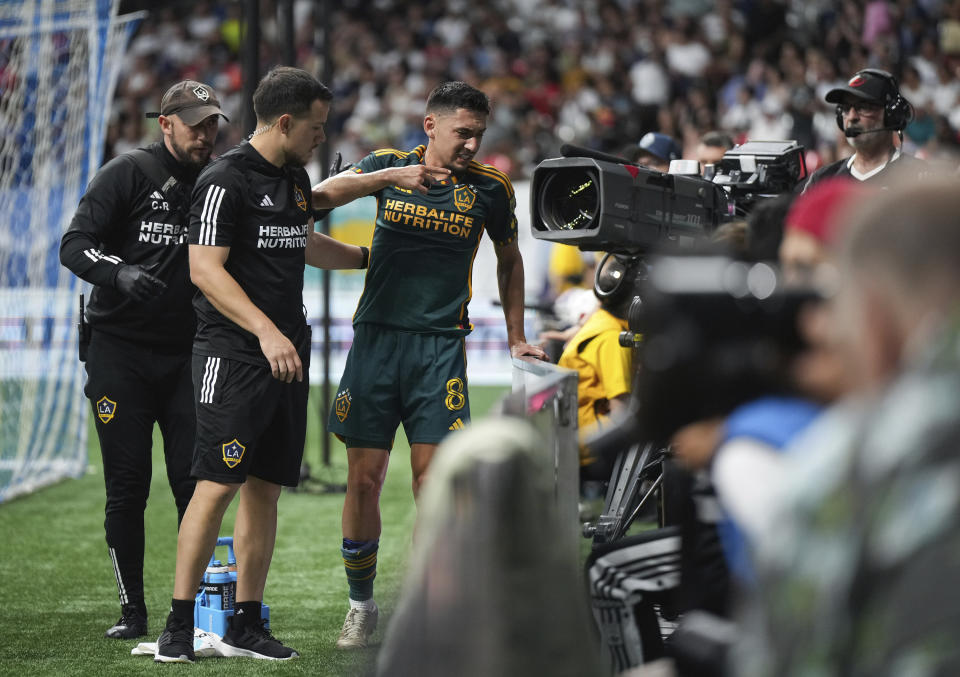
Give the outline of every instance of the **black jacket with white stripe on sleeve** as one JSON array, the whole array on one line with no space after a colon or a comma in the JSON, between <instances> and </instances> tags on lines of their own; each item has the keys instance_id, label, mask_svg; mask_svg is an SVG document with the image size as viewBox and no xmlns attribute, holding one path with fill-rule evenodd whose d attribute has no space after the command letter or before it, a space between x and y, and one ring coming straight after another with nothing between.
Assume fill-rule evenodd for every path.
<instances>
[{"instance_id":1,"label":"black jacket with white stripe on sleeve","mask_svg":"<svg viewBox=\"0 0 960 677\"><path fill-rule=\"evenodd\" d=\"M60 245L60 262L80 278L94 285L86 311L86 319L94 329L149 346L189 351L196 325L191 300L196 290L188 278L187 237L190 194L198 173L197 169L181 165L161 142L145 147L174 179L163 192L126 153L114 158L97 172L82 198ZM115 286L117 275L123 265L138 265L167 284L167 288L159 297L147 302L137 302L121 293Z\"/></svg>"}]
</instances>

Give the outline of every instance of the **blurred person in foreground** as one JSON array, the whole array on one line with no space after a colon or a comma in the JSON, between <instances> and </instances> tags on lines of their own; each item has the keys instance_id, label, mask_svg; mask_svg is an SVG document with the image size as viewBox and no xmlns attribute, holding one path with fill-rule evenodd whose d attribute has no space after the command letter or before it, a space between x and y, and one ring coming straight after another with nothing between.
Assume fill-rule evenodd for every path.
<instances>
[{"instance_id":1,"label":"blurred person in foreground","mask_svg":"<svg viewBox=\"0 0 960 677\"><path fill-rule=\"evenodd\" d=\"M171 85L162 98L158 117L162 141L123 154L106 163L91 181L61 242L60 261L80 278L94 285L86 315L91 329L85 357L88 379L84 390L93 408L103 462L106 499L104 528L121 604L121 618L105 632L108 638L131 639L148 633L143 575L145 540L144 513L151 485L153 428L156 422L161 431L167 477L176 504L179 526L196 485L190 472L196 428L190 365L195 319L191 301L196 290L188 275L187 232L191 190L202 168L209 162L223 113L216 93L208 85L188 80Z\"/></svg>"},{"instance_id":2,"label":"blurred person in foreground","mask_svg":"<svg viewBox=\"0 0 960 677\"><path fill-rule=\"evenodd\" d=\"M240 495L233 534L238 567L235 605L220 645L221 655L285 661L300 655L274 637L261 617L261 606L277 533L278 502L283 486L297 486L305 441L311 337L302 299L304 264L326 269L363 268L367 256L364 248L342 243L314 231L309 177L304 168L321 141L333 94L305 70L278 66L261 78L252 98L258 124L249 139L213 161L199 176L193 194L189 236L189 274L200 292L193 298L198 320L192 362L197 431L192 473L198 481L180 527L171 611L157 643L155 662L194 662L194 599L204 571L214 550L224 515L235 496Z\"/></svg>"},{"instance_id":3,"label":"blurred person in foreground","mask_svg":"<svg viewBox=\"0 0 960 677\"><path fill-rule=\"evenodd\" d=\"M760 577L760 612L736 655L736 675L951 675L960 674L960 604L956 592L960 586L960 458L960 227L960 183L954 177L895 187L871 197L853 216L842 239L839 258L840 283L833 322L855 385L855 392L825 414L792 444L785 469L784 495L769 529L757 540Z\"/></svg>"},{"instance_id":4,"label":"blurred person in foreground","mask_svg":"<svg viewBox=\"0 0 960 677\"><path fill-rule=\"evenodd\" d=\"M526 342L523 319L524 277L522 257L518 246L514 188L505 173L475 160L491 112L486 94L461 81L439 84L428 97L422 126L429 142L407 151L381 149L372 152L347 171L327 179L314 188L339 203L364 195L377 195L378 210L365 285L353 319L354 338L328 421L328 429L346 443L348 464L347 490L343 508L341 549L349 591L349 609L335 646L340 649L363 649L377 626L379 612L373 594L381 526L379 501L397 428L402 422L410 447L414 498L418 495L439 442L450 432L464 427L470 418L464 337L473 329L467 312L472 290L472 264L484 230L489 233L497 259L498 286L511 356L546 357L543 350ZM398 176L418 176L415 187L398 185Z\"/></svg>"},{"instance_id":5,"label":"blurred person in foreground","mask_svg":"<svg viewBox=\"0 0 960 677\"><path fill-rule=\"evenodd\" d=\"M784 482L784 454L791 441L816 420L825 404L834 401L849 389L839 357L829 337L829 303L808 303L796 318L808 345L793 360L790 366L791 393L760 397L739 406L727 416L691 424L678 431L671 442L677 459L690 470L707 470L724 515L718 529L723 550L736 583L746 586L754 585L754 575L748 546L767 525L771 506L776 504ZM845 211L873 193L866 188L845 180L833 179L821 183L796 198L785 216L780 254L781 269L791 284L812 284L817 274L832 266L837 238L842 229Z\"/></svg>"},{"instance_id":6,"label":"blurred person in foreground","mask_svg":"<svg viewBox=\"0 0 960 677\"><path fill-rule=\"evenodd\" d=\"M836 122L854 151L853 155L816 170L804 186L805 191L818 182L831 177L842 177L868 183L885 189L904 180L909 180L924 176L929 170L925 162L902 152L903 131L914 115L912 105L901 95L897 81L888 71L869 68L857 72L844 85L831 89L825 96L826 102L836 104ZM900 143L894 142L895 134Z\"/></svg>"}]
</instances>

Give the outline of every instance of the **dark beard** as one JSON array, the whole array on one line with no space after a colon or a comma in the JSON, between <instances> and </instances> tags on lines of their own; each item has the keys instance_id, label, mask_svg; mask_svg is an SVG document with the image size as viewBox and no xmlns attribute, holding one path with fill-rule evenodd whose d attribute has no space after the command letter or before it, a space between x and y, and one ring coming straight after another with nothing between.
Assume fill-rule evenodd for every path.
<instances>
[{"instance_id":1,"label":"dark beard","mask_svg":"<svg viewBox=\"0 0 960 677\"><path fill-rule=\"evenodd\" d=\"M207 155L205 159L201 161L197 161L192 158L188 151L179 145L171 138L170 142L170 146L172 150L172 154L179 163L185 167L198 171L208 164L211 156Z\"/></svg>"}]
</instances>

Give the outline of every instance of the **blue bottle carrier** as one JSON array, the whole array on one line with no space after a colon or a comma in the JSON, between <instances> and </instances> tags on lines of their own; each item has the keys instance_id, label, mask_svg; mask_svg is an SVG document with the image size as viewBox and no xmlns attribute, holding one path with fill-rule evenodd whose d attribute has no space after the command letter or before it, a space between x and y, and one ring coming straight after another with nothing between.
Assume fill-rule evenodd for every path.
<instances>
[{"instance_id":1,"label":"blue bottle carrier","mask_svg":"<svg viewBox=\"0 0 960 677\"><path fill-rule=\"evenodd\" d=\"M219 537L216 546L227 546L227 560L225 565L217 559L215 551L204 574L200 590L196 596L194 616L194 624L196 628L224 637L227 629L227 619L234 614L234 608L237 577L237 566L232 537ZM261 616L269 629L269 607L261 603Z\"/></svg>"}]
</instances>

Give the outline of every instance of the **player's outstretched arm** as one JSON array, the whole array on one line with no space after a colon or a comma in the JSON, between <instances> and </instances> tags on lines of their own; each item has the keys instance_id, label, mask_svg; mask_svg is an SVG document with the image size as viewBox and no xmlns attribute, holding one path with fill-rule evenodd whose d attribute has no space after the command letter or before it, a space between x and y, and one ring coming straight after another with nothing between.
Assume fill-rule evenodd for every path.
<instances>
[{"instance_id":1,"label":"player's outstretched arm","mask_svg":"<svg viewBox=\"0 0 960 677\"><path fill-rule=\"evenodd\" d=\"M305 262L314 267L325 269L356 269L366 267L366 260L369 254L364 252L362 247L344 243L321 233L310 231L305 252Z\"/></svg>"},{"instance_id":2,"label":"player's outstretched arm","mask_svg":"<svg viewBox=\"0 0 960 677\"><path fill-rule=\"evenodd\" d=\"M541 359L547 359L546 353L539 347L526 343L523 318L524 306L524 274L522 257L517 242L514 241L505 245L495 245L495 251L498 259L497 272L499 293L507 328L508 340L512 357L531 356Z\"/></svg>"},{"instance_id":3,"label":"player's outstretched arm","mask_svg":"<svg viewBox=\"0 0 960 677\"><path fill-rule=\"evenodd\" d=\"M249 298L237 282L224 267L230 251L230 247L207 246L190 244L189 249L189 259L191 280L219 312L242 328L254 334L259 340L262 352L269 363L274 378L289 383L295 378L302 382L302 363L293 344Z\"/></svg>"},{"instance_id":4,"label":"player's outstretched arm","mask_svg":"<svg viewBox=\"0 0 960 677\"><path fill-rule=\"evenodd\" d=\"M331 209L392 185L426 194L434 183L450 176L450 170L441 167L418 164L401 167L391 167L368 173L359 173L349 170L328 178L312 188L312 201L314 209Z\"/></svg>"}]
</instances>

